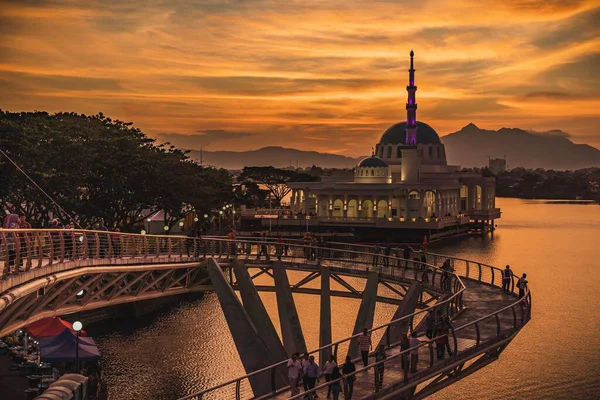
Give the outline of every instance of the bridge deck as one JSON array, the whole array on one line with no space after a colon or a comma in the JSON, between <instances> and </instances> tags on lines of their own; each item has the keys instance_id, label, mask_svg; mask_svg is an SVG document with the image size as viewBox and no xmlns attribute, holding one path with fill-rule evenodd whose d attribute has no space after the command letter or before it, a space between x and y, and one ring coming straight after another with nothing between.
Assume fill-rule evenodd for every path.
<instances>
[{"instance_id":1,"label":"bridge deck","mask_svg":"<svg viewBox=\"0 0 600 400\"><path fill-rule=\"evenodd\" d=\"M453 326L458 327L490 314L515 302L515 296L504 293L499 288L490 286L464 278L466 289L463 299L466 308L453 320ZM354 384L354 399L372 398L374 391L374 368L369 369L357 374L357 378ZM392 362L386 363L383 388L402 382L405 377L401 365L401 358L397 357ZM476 342L476 329L465 329L457 332L457 345L460 351L474 346ZM482 341L496 337L497 325L495 318L489 318L480 324L480 333ZM430 350L426 345L419 349L419 358L417 374L429 368ZM502 329L507 329L513 325L513 313L507 313L499 316ZM388 357L401 352L398 346L387 351ZM317 391L319 398L326 398L328 389L324 388ZM276 397L278 399L286 399L290 397L290 393L286 392ZM362 368L362 362L355 360L357 369ZM443 364L443 360L436 360L434 368L439 364ZM425 340L425 332L419 332L419 336ZM375 362L374 357L369 357L369 363ZM408 376L409 380L413 374L409 372ZM324 383L324 378L320 379L320 384Z\"/></svg>"}]
</instances>

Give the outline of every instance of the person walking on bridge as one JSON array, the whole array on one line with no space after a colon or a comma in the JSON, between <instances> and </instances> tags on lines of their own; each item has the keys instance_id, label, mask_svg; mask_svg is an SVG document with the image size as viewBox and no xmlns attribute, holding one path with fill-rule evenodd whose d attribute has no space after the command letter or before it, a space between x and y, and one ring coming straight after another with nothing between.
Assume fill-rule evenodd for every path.
<instances>
[{"instance_id":1,"label":"person walking on bridge","mask_svg":"<svg viewBox=\"0 0 600 400\"><path fill-rule=\"evenodd\" d=\"M342 367L342 373L345 378L347 385L344 390L345 390L345 400L352 400L354 382L356 379L356 375L352 375L348 376L347 375L351 374L356 371L356 367L352 360L350 356L346 356L346 361Z\"/></svg>"},{"instance_id":2,"label":"person walking on bridge","mask_svg":"<svg viewBox=\"0 0 600 400\"><path fill-rule=\"evenodd\" d=\"M510 293L510 285L513 274L512 270L511 270L509 265L506 265L505 269L503 272L503 281L502 288L504 292L509 293Z\"/></svg>"},{"instance_id":3,"label":"person walking on bridge","mask_svg":"<svg viewBox=\"0 0 600 400\"><path fill-rule=\"evenodd\" d=\"M299 353L293 353L291 359L287 362L288 374L289 381L291 392L291 396L294 396L299 393L298 384L298 380L300 376L300 372L302 371L302 367L298 359Z\"/></svg>"},{"instance_id":4,"label":"person walking on bridge","mask_svg":"<svg viewBox=\"0 0 600 400\"><path fill-rule=\"evenodd\" d=\"M410 352L410 356L411 372L416 374L417 370L417 369L419 350L418 346L420 346L421 342L417 337L417 332L413 331L409 340L409 344L411 349Z\"/></svg>"},{"instance_id":5,"label":"person walking on bridge","mask_svg":"<svg viewBox=\"0 0 600 400\"><path fill-rule=\"evenodd\" d=\"M329 360L325 362L324 369L324 374L326 382L330 382L332 379L331 375L333 371L334 367L337 367L334 356L330 354L329 359ZM327 395L327 399L329 399L331 395L331 391L332 389L331 384L329 387L328 385Z\"/></svg>"},{"instance_id":6,"label":"person walking on bridge","mask_svg":"<svg viewBox=\"0 0 600 400\"><path fill-rule=\"evenodd\" d=\"M380 363L375 365L374 370L375 388L375 392L379 392L380 389L383 383L384 371L385 367L384 363L387 357L385 350L385 346L382 344L380 344L375 354L375 359L376 363Z\"/></svg>"},{"instance_id":7,"label":"person walking on bridge","mask_svg":"<svg viewBox=\"0 0 600 400\"><path fill-rule=\"evenodd\" d=\"M403 253L403 257L405 260L405 267L407 270L409 266L409 262L411 255L411 250L409 246L405 246Z\"/></svg>"},{"instance_id":8,"label":"person walking on bridge","mask_svg":"<svg viewBox=\"0 0 600 400\"><path fill-rule=\"evenodd\" d=\"M309 361L306 367L305 374L305 378L307 381L307 386L309 393L308 395L310 399L319 398L315 391L309 392L314 389L320 375L320 369L318 365L314 361L314 356L310 356Z\"/></svg>"},{"instance_id":9,"label":"person walking on bridge","mask_svg":"<svg viewBox=\"0 0 600 400\"><path fill-rule=\"evenodd\" d=\"M389 267L389 258L391 254L392 248L392 247L391 243L388 242L385 247L384 250L383 264L385 267Z\"/></svg>"},{"instance_id":10,"label":"person walking on bridge","mask_svg":"<svg viewBox=\"0 0 600 400\"><path fill-rule=\"evenodd\" d=\"M368 358L369 352L372 348L371 336L369 333L367 328L364 328L363 333L358 337L358 341L359 349L361 353L362 360L365 367L368 365Z\"/></svg>"},{"instance_id":11,"label":"person walking on bridge","mask_svg":"<svg viewBox=\"0 0 600 400\"><path fill-rule=\"evenodd\" d=\"M524 297L526 288L527 288L528 282L526 278L527 277L526 273L523 273L522 277L519 280L517 286L518 284L519 292L519 299L523 298Z\"/></svg>"},{"instance_id":12,"label":"person walking on bridge","mask_svg":"<svg viewBox=\"0 0 600 400\"><path fill-rule=\"evenodd\" d=\"M376 267L379 263L379 255L381 252L381 248L378 242L373 248L373 252L372 265Z\"/></svg>"}]
</instances>

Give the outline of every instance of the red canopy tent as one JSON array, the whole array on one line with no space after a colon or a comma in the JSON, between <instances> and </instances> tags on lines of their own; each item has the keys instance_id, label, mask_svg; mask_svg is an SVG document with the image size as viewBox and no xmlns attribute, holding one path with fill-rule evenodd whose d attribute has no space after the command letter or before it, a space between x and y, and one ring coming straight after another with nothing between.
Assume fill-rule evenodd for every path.
<instances>
[{"instance_id":1,"label":"red canopy tent","mask_svg":"<svg viewBox=\"0 0 600 400\"><path fill-rule=\"evenodd\" d=\"M72 327L72 324L57 317L51 317L42 319L27 326L26 329L30 335L34 337L39 338L54 336L60 335L64 330L69 329L72 333L76 333L75 332ZM86 335L85 331L81 331L80 335L84 336Z\"/></svg>"}]
</instances>

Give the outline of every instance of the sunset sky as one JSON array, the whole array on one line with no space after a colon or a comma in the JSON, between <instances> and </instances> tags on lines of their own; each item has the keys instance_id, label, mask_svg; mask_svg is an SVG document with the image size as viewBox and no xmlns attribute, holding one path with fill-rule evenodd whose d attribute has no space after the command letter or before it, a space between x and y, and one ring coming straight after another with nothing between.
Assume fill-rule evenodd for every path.
<instances>
[{"instance_id":1,"label":"sunset sky","mask_svg":"<svg viewBox=\"0 0 600 400\"><path fill-rule=\"evenodd\" d=\"M150 135L186 147L214 150L244 150L273 145L357 156L368 153L386 127L405 118L408 53L415 49L418 119L430 124L443 136L471 122L483 128L517 127L539 131L557 129L570 133L573 141L600 147L600 0L495 0L491 1L441 0L403 1L312 0L308 1L242 0L0 0L0 109L12 111L72 111L88 114L101 112L113 118L130 121Z\"/></svg>"}]
</instances>

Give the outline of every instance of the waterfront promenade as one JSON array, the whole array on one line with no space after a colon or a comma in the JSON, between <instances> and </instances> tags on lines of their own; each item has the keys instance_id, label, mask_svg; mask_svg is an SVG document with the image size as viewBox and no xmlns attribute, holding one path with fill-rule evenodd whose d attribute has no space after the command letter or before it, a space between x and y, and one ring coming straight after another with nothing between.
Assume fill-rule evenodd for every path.
<instances>
[{"instance_id":1,"label":"waterfront promenade","mask_svg":"<svg viewBox=\"0 0 600 400\"><path fill-rule=\"evenodd\" d=\"M27 323L41 312L61 313L65 310L44 299L61 288L60 282L71 282L71 295L55 295L72 310L103 306L125 294L119 301L136 301L148 294L160 296L182 293L189 290L207 290L215 288L201 272L206 269L205 258L212 258L230 278L234 275L229 258L233 251L236 259L245 261L248 269L263 275L273 273L273 263L255 259L263 245L255 240L236 240L235 251L230 240L215 237L199 239L175 236L119 235L118 254L113 243L101 239L106 232L68 232L84 239L75 239L72 253L68 253L63 239L59 248L47 243L52 232L39 231L36 236L45 238L44 244L37 243L37 249L25 255L31 262L29 270L10 270L11 274L3 275L0 320L10 323L0 327L6 329ZM420 302L418 310L381 327L375 327L374 331L403 326L408 331L424 332L421 320L430 307L452 317L454 329L448 336L454 355L441 361L435 361L433 341L424 342L419 349L420 356L419 371L404 379L398 365L401 358L397 342L386 342L388 354L384 384L377 397L394 393L417 398L452 383L494 360L528 320L530 315L530 294L518 301L511 284L511 294L503 294L499 288L501 284L501 270L473 261L451 258L455 270L453 283L447 293L443 293L439 267L447 258L436 254L426 254L427 263L412 262L407 269L396 266L404 261L390 256L390 267L370 266L372 256L364 247L330 243L328 248L308 248L295 242L287 242L288 255L281 254L281 265L314 274L322 274L323 269L334 271L340 279L344 274L363 275L374 272L389 284L394 278L406 288L412 283L418 283L424 268L431 270L431 284L424 285L428 303ZM248 376L187 398L216 398L224 395L233 398L254 398ZM356 396L372 396L374 392L372 366L357 371ZM22 289L36 282L47 289L40 303ZM271 260L276 260L282 244L268 243L267 248ZM279 385L266 397L285 396L285 385ZM354 338L325 346L336 352ZM413 389L432 378L435 384L417 393ZM364 297L365 290L354 288L346 296ZM91 284L89 277L95 271L104 275ZM314 249L318 255L315 260L307 260L305 255ZM75 284L81 281L88 285L83 289ZM67 279L56 274L71 273ZM403 296L396 296L401 308ZM291 287L291 291L298 292L302 287ZM311 352L317 354L324 352L322 348ZM83 281L74 278L88 276ZM76 295L86 290L82 298ZM233 279L228 282L235 287Z\"/></svg>"}]
</instances>

